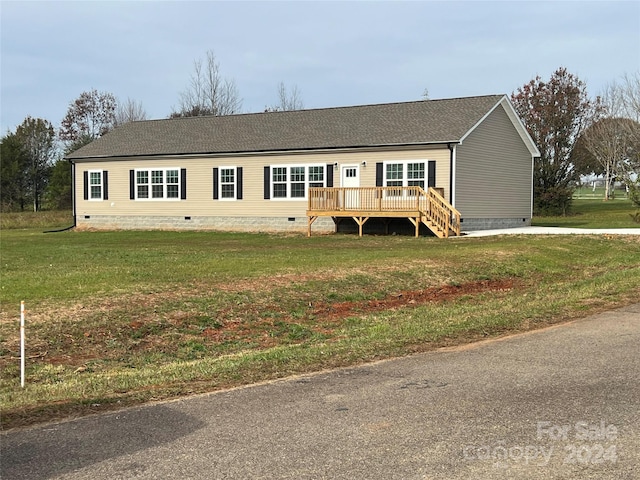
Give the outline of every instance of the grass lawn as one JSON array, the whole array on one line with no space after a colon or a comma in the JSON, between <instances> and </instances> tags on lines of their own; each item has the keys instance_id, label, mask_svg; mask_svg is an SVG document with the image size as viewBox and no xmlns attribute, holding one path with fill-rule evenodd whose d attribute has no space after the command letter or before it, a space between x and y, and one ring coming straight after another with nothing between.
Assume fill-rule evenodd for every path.
<instances>
[{"instance_id":1,"label":"grass lawn","mask_svg":"<svg viewBox=\"0 0 640 480\"><path fill-rule=\"evenodd\" d=\"M541 226L553 226L579 228L640 228L640 223L635 222L632 217L638 210L633 205L630 200L624 199L617 199L606 201L599 199L573 199L573 214L562 217L534 217L532 221L532 225Z\"/></svg>"},{"instance_id":2,"label":"grass lawn","mask_svg":"<svg viewBox=\"0 0 640 480\"><path fill-rule=\"evenodd\" d=\"M515 236L439 239L426 237L329 235L316 237L198 232L77 232L43 233L41 229L3 229L1 233L0 344L0 406L4 428L261 381L326 368L356 364L536 328L634 302L640 297L640 236ZM19 385L19 301L25 300L27 312L27 371L25 389Z\"/></svg>"}]
</instances>

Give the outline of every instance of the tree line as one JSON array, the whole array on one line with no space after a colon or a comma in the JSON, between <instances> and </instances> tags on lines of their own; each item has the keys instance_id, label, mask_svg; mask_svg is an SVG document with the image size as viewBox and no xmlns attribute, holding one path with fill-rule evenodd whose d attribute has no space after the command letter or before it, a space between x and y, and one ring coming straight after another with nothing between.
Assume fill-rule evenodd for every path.
<instances>
[{"instance_id":1,"label":"tree line","mask_svg":"<svg viewBox=\"0 0 640 480\"><path fill-rule=\"evenodd\" d=\"M605 177L607 199L615 181L623 181L630 189L630 194L640 202L640 73L623 77L620 81L609 84L604 91L593 99L589 97L585 83L564 68L558 68L547 81L538 76L511 93L511 102L540 152L540 157L534 160L534 214L565 214L570 211L572 194L582 175L596 175ZM100 137L119 125L132 121L145 120L147 115L141 103L131 99L120 103L113 94L93 89L83 93L70 103L66 114L57 129L49 120L27 116L14 132L8 132L1 138L0 207L1 211L13 211L72 208L71 166L63 157ZM173 107L168 119L205 115L229 115L241 113L242 101L234 80L224 77L213 51L208 51L204 59L196 59L187 87L180 93L177 107ZM280 81L275 104L265 106L265 112L304 109L301 91L296 86L289 88ZM428 90L424 90L423 99L428 101Z\"/></svg>"},{"instance_id":2,"label":"tree line","mask_svg":"<svg viewBox=\"0 0 640 480\"><path fill-rule=\"evenodd\" d=\"M140 103L130 99L119 103L113 94L94 90L83 93L69 105L67 112L59 127L55 128L49 120L27 116L14 132L8 132L2 137L0 145L0 206L3 211L16 211L50 209L71 209L72 196L71 188L71 166L62 157L89 143L119 125L127 122L146 119L146 113Z\"/></svg>"},{"instance_id":3,"label":"tree line","mask_svg":"<svg viewBox=\"0 0 640 480\"><path fill-rule=\"evenodd\" d=\"M140 102L130 99L120 102L113 94L92 89L83 93L70 103L66 114L57 129L49 120L27 116L21 125L3 135L0 144L0 210L4 212L49 209L69 209L72 205L71 165L63 157L102 136L118 126L129 122L147 119L146 111ZM228 115L240 113L242 102L234 81L222 76L220 66L212 52L208 51L204 61L196 59L187 89L180 93L178 107L173 109L167 117L174 118L207 115ZM289 90L282 81L278 86L276 103L265 107L265 111L297 110L304 108L300 91L295 86Z\"/></svg>"}]
</instances>

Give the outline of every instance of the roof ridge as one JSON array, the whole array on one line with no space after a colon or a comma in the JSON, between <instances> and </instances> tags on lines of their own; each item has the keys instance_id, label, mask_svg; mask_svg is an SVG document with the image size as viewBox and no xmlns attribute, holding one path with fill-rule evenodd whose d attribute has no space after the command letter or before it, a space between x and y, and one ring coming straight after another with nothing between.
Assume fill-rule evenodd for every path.
<instances>
[{"instance_id":1,"label":"roof ridge","mask_svg":"<svg viewBox=\"0 0 640 480\"><path fill-rule=\"evenodd\" d=\"M502 102L506 94L427 100L318 108L290 111L245 113L235 115L170 118L132 122L122 125L65 158L111 157L145 155L177 155L206 153L253 152L349 148L376 145L412 145L454 141L461 138L489 112Z\"/></svg>"},{"instance_id":2,"label":"roof ridge","mask_svg":"<svg viewBox=\"0 0 640 480\"><path fill-rule=\"evenodd\" d=\"M386 102L367 104L348 105L324 107L312 108L305 108L293 110L270 111L258 112L246 112L224 115L203 115L182 117L150 119L134 121L137 123L168 121L189 121L194 119L213 118L227 118L282 114L280 115L292 114L295 112L317 112L333 110L359 109L370 107L393 106L415 104L425 103L427 102L432 103L448 101L476 99L494 97L503 97L507 94L491 94L487 95L465 96L447 98L427 99L393 102Z\"/></svg>"}]
</instances>

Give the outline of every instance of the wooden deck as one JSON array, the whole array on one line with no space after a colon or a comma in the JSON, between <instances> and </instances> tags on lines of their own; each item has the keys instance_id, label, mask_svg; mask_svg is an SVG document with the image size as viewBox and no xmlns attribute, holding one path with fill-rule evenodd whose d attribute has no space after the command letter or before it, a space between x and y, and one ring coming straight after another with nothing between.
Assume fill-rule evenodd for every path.
<instances>
[{"instance_id":1,"label":"wooden deck","mask_svg":"<svg viewBox=\"0 0 640 480\"><path fill-rule=\"evenodd\" d=\"M307 213L308 219L308 236L311 236L311 226L319 216L331 216L336 222L340 218L352 218L359 227L359 235L362 236L364 224L371 218L408 218L415 227L415 236L419 236L420 223L425 224L438 238L445 238L451 235L460 236L460 213L444 199L442 195L437 189L431 188L426 191L420 187L371 187L349 188L310 187Z\"/></svg>"}]
</instances>

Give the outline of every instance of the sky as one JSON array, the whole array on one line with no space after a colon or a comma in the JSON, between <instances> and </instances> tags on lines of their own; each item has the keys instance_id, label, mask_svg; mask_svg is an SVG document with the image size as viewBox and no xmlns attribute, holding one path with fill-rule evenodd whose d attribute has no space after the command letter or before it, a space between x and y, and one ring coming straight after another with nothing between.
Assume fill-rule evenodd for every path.
<instances>
[{"instance_id":1,"label":"sky","mask_svg":"<svg viewBox=\"0 0 640 480\"><path fill-rule=\"evenodd\" d=\"M187 89L196 59L205 59L208 49L214 52L224 78L234 81L242 101L242 112L258 112L278 102L277 87L280 82L300 92L305 109L420 100L426 88L430 99L511 93L538 75L546 80L561 66L585 81L590 95L600 93L607 84L640 70L640 2L464 1L319 1L231 1L78 1L72 2L0 1L0 6L0 134L13 131L28 116L44 118L58 128L70 105L82 92L94 89L141 103L150 119L165 118L179 105L180 93Z\"/></svg>"}]
</instances>

